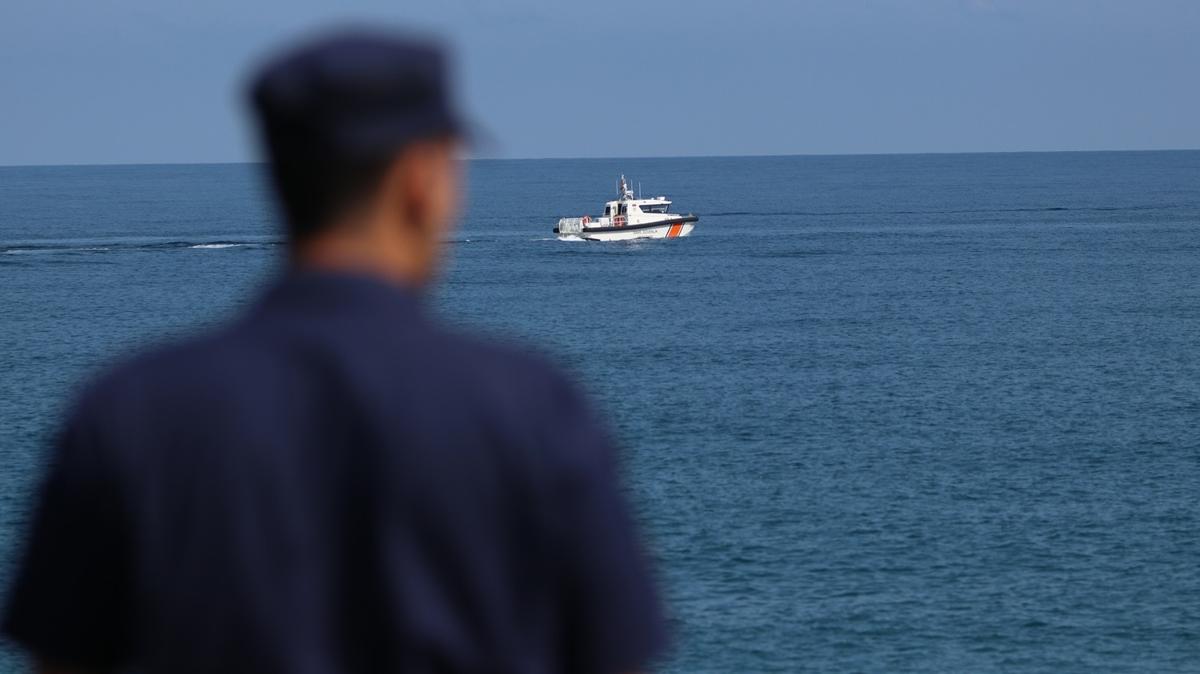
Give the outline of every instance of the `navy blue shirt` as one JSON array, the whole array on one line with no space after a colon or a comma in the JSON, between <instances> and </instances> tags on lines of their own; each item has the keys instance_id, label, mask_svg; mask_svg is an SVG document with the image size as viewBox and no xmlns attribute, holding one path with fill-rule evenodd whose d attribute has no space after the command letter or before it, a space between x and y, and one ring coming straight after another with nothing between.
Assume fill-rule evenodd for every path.
<instances>
[{"instance_id":1,"label":"navy blue shirt","mask_svg":"<svg viewBox=\"0 0 1200 674\"><path fill-rule=\"evenodd\" d=\"M244 319L216 334L150 353L114 370L85 392L62 435L38 504L26 554L9 597L5 627L11 637L48 663L152 672L615 672L643 667L665 644L660 608L616 476L614 449L579 393L539 358L465 337L434 324L414 294L368 278L304 272L280 282Z\"/></svg>"}]
</instances>

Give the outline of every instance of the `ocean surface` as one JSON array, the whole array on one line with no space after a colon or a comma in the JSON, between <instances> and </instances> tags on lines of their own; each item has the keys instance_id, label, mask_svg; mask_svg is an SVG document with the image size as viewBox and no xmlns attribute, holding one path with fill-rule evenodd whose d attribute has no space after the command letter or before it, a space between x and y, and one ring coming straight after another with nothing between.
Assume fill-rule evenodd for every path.
<instances>
[{"instance_id":1,"label":"ocean surface","mask_svg":"<svg viewBox=\"0 0 1200 674\"><path fill-rule=\"evenodd\" d=\"M449 321L535 342L577 374L609 417L624 448L629 489L661 575L677 635L675 651L659 668L665 672L1169 672L1200 671L1200 152L1151 152L472 162L468 170L471 196L435 301ZM242 308L281 266L283 251L256 165L0 168L0 576L7 578L50 434L76 386L105 363L135 347L214 324ZM692 238L620 244L556 241L550 233L558 217L598 213L621 172L701 218ZM20 671L11 649L0 660L0 671Z\"/></svg>"}]
</instances>

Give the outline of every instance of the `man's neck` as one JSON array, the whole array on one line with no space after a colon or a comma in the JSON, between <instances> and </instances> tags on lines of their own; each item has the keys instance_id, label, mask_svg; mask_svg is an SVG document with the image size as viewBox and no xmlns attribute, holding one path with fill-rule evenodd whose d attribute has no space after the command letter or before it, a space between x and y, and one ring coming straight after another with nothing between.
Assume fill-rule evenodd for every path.
<instances>
[{"instance_id":1,"label":"man's neck","mask_svg":"<svg viewBox=\"0 0 1200 674\"><path fill-rule=\"evenodd\" d=\"M334 231L294 245L292 252L292 263L295 268L353 274L367 276L409 288L420 288L428 282L432 266L426 256L415 250L419 247L392 237L373 235L370 231L352 230L346 233Z\"/></svg>"}]
</instances>

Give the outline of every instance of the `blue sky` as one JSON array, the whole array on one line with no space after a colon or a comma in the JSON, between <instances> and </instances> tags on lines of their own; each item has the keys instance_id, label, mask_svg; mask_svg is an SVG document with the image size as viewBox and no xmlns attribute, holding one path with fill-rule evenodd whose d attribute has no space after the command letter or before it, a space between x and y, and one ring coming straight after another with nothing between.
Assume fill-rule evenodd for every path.
<instances>
[{"instance_id":1,"label":"blue sky","mask_svg":"<svg viewBox=\"0 0 1200 674\"><path fill-rule=\"evenodd\" d=\"M607 0L587 3L546 0L407 0L324 3L301 0L170 2L162 0L5 0L0 12L0 164L244 161L254 157L239 90L249 66L280 41L314 27L345 21L413 26L441 33L455 49L465 106L498 141L490 153L511 157L645 156L1200 148L1200 3L1195 0Z\"/></svg>"}]
</instances>

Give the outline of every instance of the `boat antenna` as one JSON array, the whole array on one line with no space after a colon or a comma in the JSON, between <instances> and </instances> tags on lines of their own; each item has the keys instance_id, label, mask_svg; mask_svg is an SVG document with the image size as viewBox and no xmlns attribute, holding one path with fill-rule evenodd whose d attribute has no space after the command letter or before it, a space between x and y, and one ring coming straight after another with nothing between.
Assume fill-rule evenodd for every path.
<instances>
[{"instance_id":1,"label":"boat antenna","mask_svg":"<svg viewBox=\"0 0 1200 674\"><path fill-rule=\"evenodd\" d=\"M624 200L633 198L633 192L630 188L625 177L622 173L620 180L619 189L618 191L620 200Z\"/></svg>"}]
</instances>

